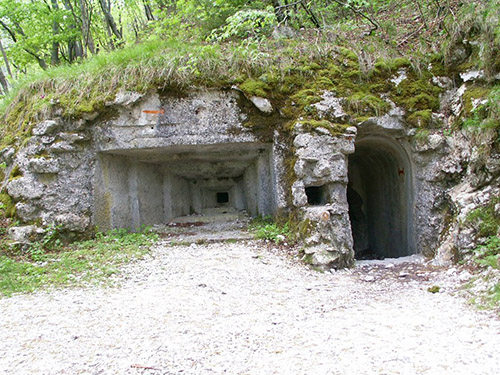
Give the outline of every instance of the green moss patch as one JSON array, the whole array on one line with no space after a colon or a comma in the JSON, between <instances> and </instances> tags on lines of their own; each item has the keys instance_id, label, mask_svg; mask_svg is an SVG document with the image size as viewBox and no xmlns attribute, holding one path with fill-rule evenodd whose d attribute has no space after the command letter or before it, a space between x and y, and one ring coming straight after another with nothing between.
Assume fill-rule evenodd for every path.
<instances>
[{"instance_id":1,"label":"green moss patch","mask_svg":"<svg viewBox=\"0 0 500 375\"><path fill-rule=\"evenodd\" d=\"M432 122L432 111L430 110L423 110L415 112L408 116L407 121L413 126L419 128L428 128L431 126Z\"/></svg>"},{"instance_id":2,"label":"green moss patch","mask_svg":"<svg viewBox=\"0 0 500 375\"><path fill-rule=\"evenodd\" d=\"M327 120L315 120L311 119L309 120L301 120L300 123L303 129L308 132L312 131L316 129L322 128L328 131L332 136L336 136L344 133L345 129L351 125L347 124L343 124L333 123Z\"/></svg>"},{"instance_id":3,"label":"green moss patch","mask_svg":"<svg viewBox=\"0 0 500 375\"><path fill-rule=\"evenodd\" d=\"M8 194L4 193L0 193L0 211L3 215L5 217L14 218L16 214L15 202L13 200Z\"/></svg>"},{"instance_id":4,"label":"green moss patch","mask_svg":"<svg viewBox=\"0 0 500 375\"><path fill-rule=\"evenodd\" d=\"M12 180L19 178L20 178L23 176L22 171L21 171L19 166L17 165L15 165L11 171L10 174L9 179Z\"/></svg>"},{"instance_id":5,"label":"green moss patch","mask_svg":"<svg viewBox=\"0 0 500 375\"><path fill-rule=\"evenodd\" d=\"M246 80L238 87L248 96L255 96L264 97L264 98L268 97L268 93L267 93L270 89L270 88L267 83L263 82L263 81L251 79L250 78Z\"/></svg>"},{"instance_id":6,"label":"green moss patch","mask_svg":"<svg viewBox=\"0 0 500 375\"><path fill-rule=\"evenodd\" d=\"M464 110L466 115L471 114L475 109L477 114L480 110L479 108L474 109L473 104L473 100L487 100L491 91L491 87L478 86L476 85L467 88L463 96Z\"/></svg>"},{"instance_id":7,"label":"green moss patch","mask_svg":"<svg viewBox=\"0 0 500 375\"><path fill-rule=\"evenodd\" d=\"M383 100L379 97L369 93L363 92L359 92L347 97L347 101L349 108L349 110L358 114L378 116L382 114L387 111L390 107L388 103Z\"/></svg>"}]
</instances>

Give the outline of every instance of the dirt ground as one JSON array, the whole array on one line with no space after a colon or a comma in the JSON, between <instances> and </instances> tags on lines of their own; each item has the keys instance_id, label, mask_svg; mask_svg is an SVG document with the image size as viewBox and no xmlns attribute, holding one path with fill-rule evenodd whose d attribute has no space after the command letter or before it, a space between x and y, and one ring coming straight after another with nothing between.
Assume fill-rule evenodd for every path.
<instances>
[{"instance_id":1,"label":"dirt ground","mask_svg":"<svg viewBox=\"0 0 500 375\"><path fill-rule=\"evenodd\" d=\"M500 322L496 315L479 311L457 294L457 283L468 275L455 269L439 269L431 266L418 256L394 260L358 262L356 269L319 273L292 259L284 252L257 241L229 242L170 246L165 238L146 259L128 266L116 281L120 285L113 288L94 287L57 290L29 295L20 295L0 300L0 373L5 374L354 374L497 374L500 361ZM440 286L437 294L427 291L432 286Z\"/></svg>"}]
</instances>

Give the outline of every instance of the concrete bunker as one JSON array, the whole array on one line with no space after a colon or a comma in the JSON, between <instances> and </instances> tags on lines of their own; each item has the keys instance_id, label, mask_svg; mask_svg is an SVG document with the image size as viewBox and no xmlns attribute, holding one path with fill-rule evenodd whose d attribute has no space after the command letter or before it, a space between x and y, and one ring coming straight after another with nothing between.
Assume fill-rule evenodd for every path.
<instances>
[{"instance_id":1,"label":"concrete bunker","mask_svg":"<svg viewBox=\"0 0 500 375\"><path fill-rule=\"evenodd\" d=\"M413 238L413 202L412 169L407 153L399 143L391 138L376 135L364 137L358 140L355 145L355 152L349 156L348 169L348 176L349 180L347 192L351 225L354 243L355 257L359 259L394 257L406 256L415 253L415 246Z\"/></svg>"},{"instance_id":2,"label":"concrete bunker","mask_svg":"<svg viewBox=\"0 0 500 375\"><path fill-rule=\"evenodd\" d=\"M272 146L259 143L227 143L208 145L176 145L163 148L145 149L113 150L100 153L94 183L95 203L94 216L96 225L101 229L120 228L136 229L142 226L166 223L175 218L187 215L236 212L245 210L250 216L271 215L276 211L276 185L272 156Z\"/></svg>"}]
</instances>

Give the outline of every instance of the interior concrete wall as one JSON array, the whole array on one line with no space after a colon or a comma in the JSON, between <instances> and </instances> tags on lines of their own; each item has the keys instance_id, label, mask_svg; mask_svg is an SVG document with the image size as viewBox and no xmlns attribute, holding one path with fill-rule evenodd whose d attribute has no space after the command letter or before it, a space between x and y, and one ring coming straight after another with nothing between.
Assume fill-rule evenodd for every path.
<instances>
[{"instance_id":1,"label":"interior concrete wall","mask_svg":"<svg viewBox=\"0 0 500 375\"><path fill-rule=\"evenodd\" d=\"M165 172L162 168L163 176L163 195L162 193L164 213L163 219L156 223L167 222L176 217L182 216L190 214L191 206L192 204L190 200L192 187L190 185L189 181L181 177Z\"/></svg>"},{"instance_id":2,"label":"interior concrete wall","mask_svg":"<svg viewBox=\"0 0 500 375\"><path fill-rule=\"evenodd\" d=\"M145 153L131 151L127 153L123 152L119 154L101 153L95 179L95 221L104 228L124 228L136 229L142 226L169 222L173 218L190 214L202 214L220 206L236 210L246 210L252 216L274 214L276 207L276 185L273 179L274 171L269 149L251 149L251 153L239 151L238 155L229 152L223 153L218 149L215 157L213 150L204 155L196 151L193 156L188 152L172 155L164 155L164 150L157 150L158 155L149 150ZM217 192L228 192L230 201L225 204L218 203L216 197Z\"/></svg>"},{"instance_id":3,"label":"interior concrete wall","mask_svg":"<svg viewBox=\"0 0 500 375\"><path fill-rule=\"evenodd\" d=\"M395 140L380 136L371 136L356 141L356 152L349 157L349 186L358 194L362 201L362 209L365 216L366 224L360 224L360 220L351 220L356 252L365 251L363 247L367 246L370 253L386 257L397 257L409 255L415 253L415 245L413 241L413 212L412 168L407 153ZM360 244L362 238L366 239L367 243ZM352 202L350 207L352 215Z\"/></svg>"}]
</instances>

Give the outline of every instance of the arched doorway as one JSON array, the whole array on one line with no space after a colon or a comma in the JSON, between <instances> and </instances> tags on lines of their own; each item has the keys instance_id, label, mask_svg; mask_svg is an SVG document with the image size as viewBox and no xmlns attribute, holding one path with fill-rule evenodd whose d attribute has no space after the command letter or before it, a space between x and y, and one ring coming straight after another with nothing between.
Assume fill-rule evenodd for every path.
<instances>
[{"instance_id":1,"label":"arched doorway","mask_svg":"<svg viewBox=\"0 0 500 375\"><path fill-rule=\"evenodd\" d=\"M411 165L407 153L395 140L381 136L368 136L357 141L355 146L356 152L349 157L349 183L347 192L349 207L349 212L354 242L355 255L357 259L364 259L407 256L414 253L413 226L413 197Z\"/></svg>"}]
</instances>

